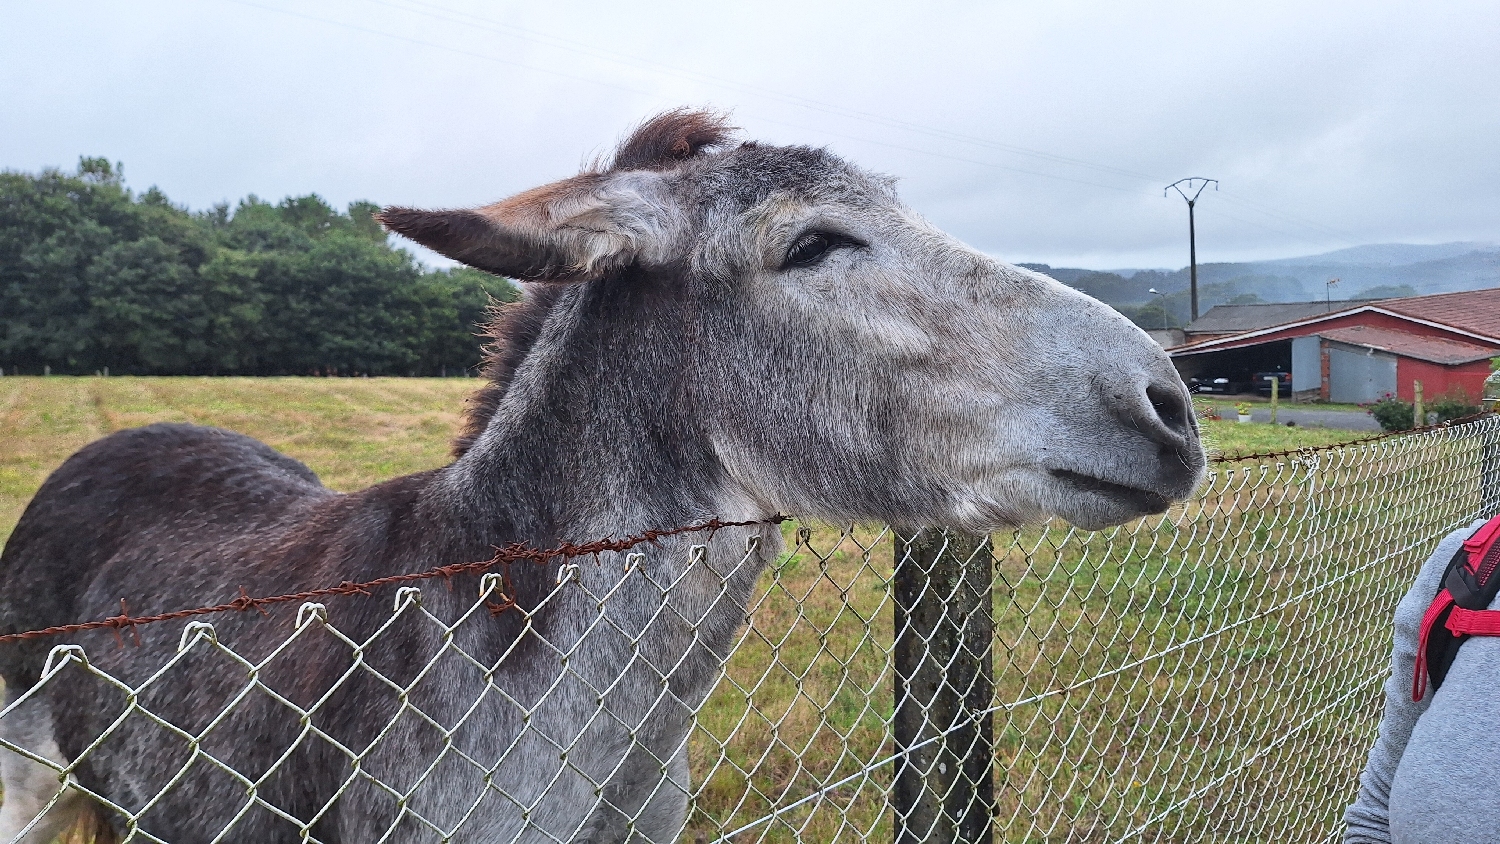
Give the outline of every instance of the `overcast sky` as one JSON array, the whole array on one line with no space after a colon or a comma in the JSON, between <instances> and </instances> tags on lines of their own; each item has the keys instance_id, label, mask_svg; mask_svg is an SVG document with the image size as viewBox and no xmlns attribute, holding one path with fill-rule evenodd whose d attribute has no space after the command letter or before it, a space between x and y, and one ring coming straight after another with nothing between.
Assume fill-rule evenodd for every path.
<instances>
[{"instance_id":1,"label":"overcast sky","mask_svg":"<svg viewBox=\"0 0 1500 844\"><path fill-rule=\"evenodd\" d=\"M905 201L957 236L1003 259L1100 268L1186 265L1186 206L1162 186L1185 175L1218 178L1198 206L1200 262L1293 256L1373 242L1500 241L1500 3L1255 2L1251 3L830 3L766 0L751 3L408 0L208 0L108 2L8 0L0 24L0 169L72 168L81 154L123 161L128 184L141 191L153 184L195 210L252 193L272 199L315 192L340 206L357 199L431 207L477 205L570 174L651 112L685 103L729 109L748 138L827 146L866 167L899 176Z\"/></svg>"}]
</instances>

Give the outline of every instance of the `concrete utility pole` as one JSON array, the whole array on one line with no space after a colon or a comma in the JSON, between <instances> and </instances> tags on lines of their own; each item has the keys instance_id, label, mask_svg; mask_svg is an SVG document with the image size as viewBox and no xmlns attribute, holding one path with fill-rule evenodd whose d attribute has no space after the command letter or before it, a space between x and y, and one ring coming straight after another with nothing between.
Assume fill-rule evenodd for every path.
<instances>
[{"instance_id":1,"label":"concrete utility pole","mask_svg":"<svg viewBox=\"0 0 1500 844\"><path fill-rule=\"evenodd\" d=\"M1190 235L1190 306L1191 320L1196 320L1199 316L1199 305L1197 283L1194 212L1195 204L1202 191L1209 183L1213 183L1217 192L1218 180L1199 177L1188 177L1177 181L1164 188L1164 196L1171 190L1175 189L1187 203L1189 213ZM1192 196L1188 195L1187 191L1192 191Z\"/></svg>"}]
</instances>

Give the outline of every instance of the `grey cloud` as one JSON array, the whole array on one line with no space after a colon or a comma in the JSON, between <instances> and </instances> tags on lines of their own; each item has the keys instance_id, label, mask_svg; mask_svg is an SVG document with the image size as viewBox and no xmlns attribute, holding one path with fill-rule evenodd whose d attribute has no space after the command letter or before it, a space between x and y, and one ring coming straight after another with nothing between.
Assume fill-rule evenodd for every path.
<instances>
[{"instance_id":1,"label":"grey cloud","mask_svg":"<svg viewBox=\"0 0 1500 844\"><path fill-rule=\"evenodd\" d=\"M1372 241L1500 240L1500 97L1500 6L1477 2L1418 7L1361 3L1153 4L845 4L559 3L509 6L460 0L178 2L108 6L61 0L10 9L0 40L0 167L34 169L97 154L124 161L131 185L157 184L175 200L199 207L253 193L272 198L315 191L338 203L361 198L415 205L474 205L570 173L650 111L682 103L729 107L751 137L830 146L872 169L900 176L904 196L935 223L1006 259L1103 267L1185 264L1185 211L1161 186L1186 174L1218 177L1224 191L1206 195L1199 218L1201 260L1243 260L1312 253Z\"/></svg>"}]
</instances>

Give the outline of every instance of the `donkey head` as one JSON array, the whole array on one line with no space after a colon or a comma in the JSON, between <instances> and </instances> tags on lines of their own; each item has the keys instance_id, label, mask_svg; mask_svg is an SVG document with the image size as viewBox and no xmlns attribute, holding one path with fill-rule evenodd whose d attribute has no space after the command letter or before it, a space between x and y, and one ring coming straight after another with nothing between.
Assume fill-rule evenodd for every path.
<instances>
[{"instance_id":1,"label":"donkey head","mask_svg":"<svg viewBox=\"0 0 1500 844\"><path fill-rule=\"evenodd\" d=\"M727 486L758 508L842 521L868 519L989 529L1059 516L1093 529L1161 510L1194 490L1206 465L1187 393L1172 365L1155 343L1116 311L1049 278L996 261L932 227L897 200L891 180L864 172L822 149L729 143L729 129L714 115L678 110L650 120L622 145L612 163L489 206L463 211L386 210L381 219L390 229L471 266L525 281L572 283L540 295L551 304L570 294L615 319L657 326L638 347L609 353L671 361L679 411L693 418L678 433L702 438ZM534 313L501 329L530 335L497 355L468 439L481 435L525 356L568 339L536 340L563 321Z\"/></svg>"}]
</instances>

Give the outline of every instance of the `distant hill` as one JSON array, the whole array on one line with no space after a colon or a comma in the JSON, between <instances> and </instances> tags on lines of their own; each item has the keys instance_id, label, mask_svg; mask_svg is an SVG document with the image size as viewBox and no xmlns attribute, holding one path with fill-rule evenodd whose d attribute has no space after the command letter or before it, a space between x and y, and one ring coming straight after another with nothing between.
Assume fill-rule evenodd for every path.
<instances>
[{"instance_id":1,"label":"distant hill","mask_svg":"<svg viewBox=\"0 0 1500 844\"><path fill-rule=\"evenodd\" d=\"M1214 305L1321 300L1331 293L1332 299L1384 298L1500 287L1500 243L1457 242L1436 245L1370 244L1318 255L1253 262L1199 264L1200 314ZM1189 315L1189 270L1139 270L1098 271L1073 268L1054 268L1044 264L1022 264L1109 303L1147 328L1185 324ZM1326 281L1337 277L1339 283L1329 291ZM1161 294L1154 297L1149 291L1153 287Z\"/></svg>"},{"instance_id":2,"label":"distant hill","mask_svg":"<svg viewBox=\"0 0 1500 844\"><path fill-rule=\"evenodd\" d=\"M1358 246L1307 257L1280 259L1264 262L1268 264L1378 265L1399 266L1458 257L1476 252L1491 252L1500 251L1500 244L1476 242L1452 242L1441 244L1422 245L1406 244L1377 244Z\"/></svg>"}]
</instances>

